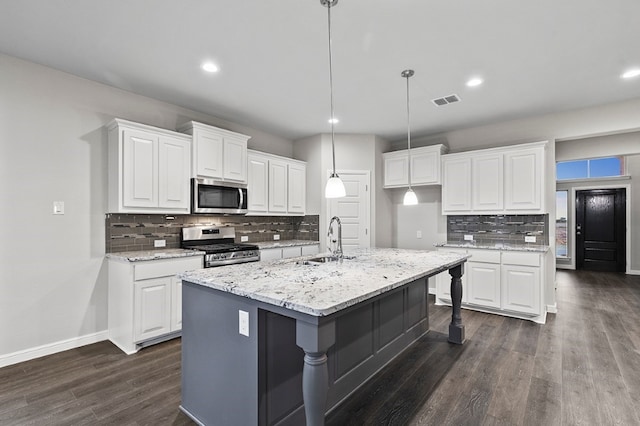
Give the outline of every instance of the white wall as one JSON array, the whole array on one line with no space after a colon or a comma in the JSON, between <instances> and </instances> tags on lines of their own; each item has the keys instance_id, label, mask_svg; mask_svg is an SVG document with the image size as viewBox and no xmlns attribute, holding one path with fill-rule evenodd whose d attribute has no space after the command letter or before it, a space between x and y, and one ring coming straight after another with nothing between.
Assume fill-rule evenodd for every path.
<instances>
[{"instance_id":1,"label":"white wall","mask_svg":"<svg viewBox=\"0 0 640 426\"><path fill-rule=\"evenodd\" d=\"M105 224L107 172L105 124L117 117L170 129L191 119L220 126L252 136L249 142L251 148L291 157L293 142L189 110L126 92L4 55L0 55L0 204L2 233L0 281L0 365L16 360L16 354L67 340L73 341L84 336L88 340L105 338L107 307L105 253ZM61 216L52 215L52 201L64 201L66 212Z\"/></svg>"},{"instance_id":2,"label":"white wall","mask_svg":"<svg viewBox=\"0 0 640 426\"><path fill-rule=\"evenodd\" d=\"M434 136L431 138L446 140L451 152L467 151L471 149L545 140L557 140L559 145L565 140L611 134L632 132L640 130L640 98L629 101L570 111L562 113L544 115L471 128L457 130Z\"/></svg>"},{"instance_id":3,"label":"white wall","mask_svg":"<svg viewBox=\"0 0 640 426\"><path fill-rule=\"evenodd\" d=\"M386 247L391 245L392 226L391 215L391 206L388 196L382 189L382 161L380 153L386 151L389 144L384 140L374 135L335 134L336 170L339 175L341 171L369 171L371 179L371 201L370 222L371 246ZM294 157L307 162L307 214L319 214L320 241L322 250L326 249L326 242L324 230L328 228L328 219L326 214L327 204L324 194L324 188L328 177L327 171L332 169L331 134L323 134L299 140L294 143Z\"/></svg>"}]
</instances>

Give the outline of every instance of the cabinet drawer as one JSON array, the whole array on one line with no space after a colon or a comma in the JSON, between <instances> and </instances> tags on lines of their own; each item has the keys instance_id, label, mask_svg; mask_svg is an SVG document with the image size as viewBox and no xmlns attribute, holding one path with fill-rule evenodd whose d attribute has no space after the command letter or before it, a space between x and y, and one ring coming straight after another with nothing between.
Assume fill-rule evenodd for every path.
<instances>
[{"instance_id":1,"label":"cabinet drawer","mask_svg":"<svg viewBox=\"0 0 640 426\"><path fill-rule=\"evenodd\" d=\"M540 266L540 253L511 252L504 251L502 255L502 263L510 265L535 266Z\"/></svg>"},{"instance_id":2,"label":"cabinet drawer","mask_svg":"<svg viewBox=\"0 0 640 426\"><path fill-rule=\"evenodd\" d=\"M160 277L170 276L190 270L198 269L202 268L203 260L203 256L190 256L192 257L173 259L165 259L161 260L137 263L134 266L134 281Z\"/></svg>"},{"instance_id":3,"label":"cabinet drawer","mask_svg":"<svg viewBox=\"0 0 640 426\"><path fill-rule=\"evenodd\" d=\"M319 253L319 245L309 245L305 246L302 246L302 254L303 256L308 255L314 255Z\"/></svg>"},{"instance_id":4,"label":"cabinet drawer","mask_svg":"<svg viewBox=\"0 0 640 426\"><path fill-rule=\"evenodd\" d=\"M499 264L500 262L501 255L500 251L496 250L475 250L471 249L467 252L472 256L469 260L469 262L477 262L492 263Z\"/></svg>"},{"instance_id":5,"label":"cabinet drawer","mask_svg":"<svg viewBox=\"0 0 640 426\"><path fill-rule=\"evenodd\" d=\"M292 247L283 247L282 250L282 258L286 259L287 258L297 257L301 256L301 247L299 246L296 246Z\"/></svg>"}]
</instances>

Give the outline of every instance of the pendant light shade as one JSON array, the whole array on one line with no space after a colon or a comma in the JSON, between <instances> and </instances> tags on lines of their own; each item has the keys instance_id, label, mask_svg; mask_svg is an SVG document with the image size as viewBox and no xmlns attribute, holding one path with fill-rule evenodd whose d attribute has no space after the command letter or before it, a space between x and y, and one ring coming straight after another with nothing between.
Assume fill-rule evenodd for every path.
<instances>
[{"instance_id":1,"label":"pendant light shade","mask_svg":"<svg viewBox=\"0 0 640 426\"><path fill-rule=\"evenodd\" d=\"M337 121L334 115L333 100L333 86L331 36L331 8L337 4L339 0L320 0L321 5L327 7L328 17L328 35L329 57L329 72L330 94L330 116L331 132L332 154L332 173L325 187L325 198L338 198L346 196L346 192L344 184L336 172L335 161L335 142L334 125Z\"/></svg>"},{"instance_id":2,"label":"pendant light shade","mask_svg":"<svg viewBox=\"0 0 640 426\"><path fill-rule=\"evenodd\" d=\"M414 75L414 71L409 69L405 70L401 73L402 78L406 78L407 108L407 140L408 150L407 148L408 156L408 189L404 196L403 205L417 205L418 203L417 197L411 186L411 137L410 126L409 93L409 78Z\"/></svg>"},{"instance_id":3,"label":"pendant light shade","mask_svg":"<svg viewBox=\"0 0 640 426\"><path fill-rule=\"evenodd\" d=\"M417 205L418 203L417 197L414 191L410 188L409 188L405 194L404 197L403 201L403 205Z\"/></svg>"},{"instance_id":4,"label":"pendant light shade","mask_svg":"<svg viewBox=\"0 0 640 426\"><path fill-rule=\"evenodd\" d=\"M346 196L346 192L344 184L340 178L337 174L332 174L327 183L325 189L325 198L338 198Z\"/></svg>"}]
</instances>

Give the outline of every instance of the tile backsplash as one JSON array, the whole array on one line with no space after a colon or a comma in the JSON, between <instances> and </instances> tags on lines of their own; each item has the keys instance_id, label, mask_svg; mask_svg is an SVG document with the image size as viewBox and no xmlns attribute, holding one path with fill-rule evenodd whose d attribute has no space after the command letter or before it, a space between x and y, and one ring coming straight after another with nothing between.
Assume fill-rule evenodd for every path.
<instances>
[{"instance_id":1,"label":"tile backsplash","mask_svg":"<svg viewBox=\"0 0 640 426\"><path fill-rule=\"evenodd\" d=\"M548 214L542 215L484 215L472 216L468 215L454 216L447 216L447 242L464 242L464 235L472 235L474 242L481 244L493 244L497 243L512 244L549 245L548 225L549 226ZM536 243L525 243L525 236L536 236Z\"/></svg>"},{"instance_id":2,"label":"tile backsplash","mask_svg":"<svg viewBox=\"0 0 640 426\"><path fill-rule=\"evenodd\" d=\"M234 226L236 234L236 242L240 242L241 236L249 236L248 243L256 242L273 241L274 234L280 234L280 240L312 240L317 241L319 237L319 215L295 216L227 216L205 215L177 215L173 216L148 214L107 214L105 219L106 239L106 253L111 253L127 251L150 250L154 248L154 240L162 239L166 241L166 248L180 248L180 231L182 227L200 225Z\"/></svg>"}]
</instances>

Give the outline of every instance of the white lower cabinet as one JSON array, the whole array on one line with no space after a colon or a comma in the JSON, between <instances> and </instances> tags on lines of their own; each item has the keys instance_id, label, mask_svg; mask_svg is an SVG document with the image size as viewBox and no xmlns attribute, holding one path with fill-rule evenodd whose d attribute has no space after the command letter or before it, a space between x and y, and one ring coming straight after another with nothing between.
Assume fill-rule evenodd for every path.
<instances>
[{"instance_id":1,"label":"white lower cabinet","mask_svg":"<svg viewBox=\"0 0 640 426\"><path fill-rule=\"evenodd\" d=\"M442 248L438 251L446 251L467 253L472 255L464 266L464 273L462 278L463 288L462 307L526 319L541 323L545 322L546 313L542 304L543 290L544 264L542 260L543 253L472 249L466 250ZM436 276L436 304L451 304L450 284L451 278L447 271Z\"/></svg>"},{"instance_id":2,"label":"white lower cabinet","mask_svg":"<svg viewBox=\"0 0 640 426\"><path fill-rule=\"evenodd\" d=\"M260 261L267 261L297 257L318 254L319 252L319 244L315 244L311 245L293 246L260 249Z\"/></svg>"},{"instance_id":3,"label":"white lower cabinet","mask_svg":"<svg viewBox=\"0 0 640 426\"><path fill-rule=\"evenodd\" d=\"M436 304L439 300L451 304L451 280L452 278L448 271L444 271L436 276ZM467 283L468 277L467 273L468 263L464 263L464 267L465 271L462 277L462 301L464 304L467 300ZM445 251L463 254L467 253L467 249L455 249L438 249L438 251Z\"/></svg>"},{"instance_id":4,"label":"white lower cabinet","mask_svg":"<svg viewBox=\"0 0 640 426\"><path fill-rule=\"evenodd\" d=\"M203 267L203 256L192 256L179 258L148 261L131 262L109 259L108 320L108 329L109 339L127 354L135 353L147 342L154 339L161 341L163 337L178 337L182 322L182 282L175 274Z\"/></svg>"},{"instance_id":5,"label":"white lower cabinet","mask_svg":"<svg viewBox=\"0 0 640 426\"><path fill-rule=\"evenodd\" d=\"M487 262L468 261L465 273L467 276L467 289L468 295L466 301L468 303L483 306L497 308L501 308L501 290L500 273L501 269L500 260L500 251L486 253L495 259L485 259Z\"/></svg>"},{"instance_id":6,"label":"white lower cabinet","mask_svg":"<svg viewBox=\"0 0 640 426\"><path fill-rule=\"evenodd\" d=\"M502 275L502 285L503 289L502 298L502 308L508 310L525 313L534 314L539 314L541 310L540 257L541 256L527 253L505 253L503 256Z\"/></svg>"}]
</instances>

